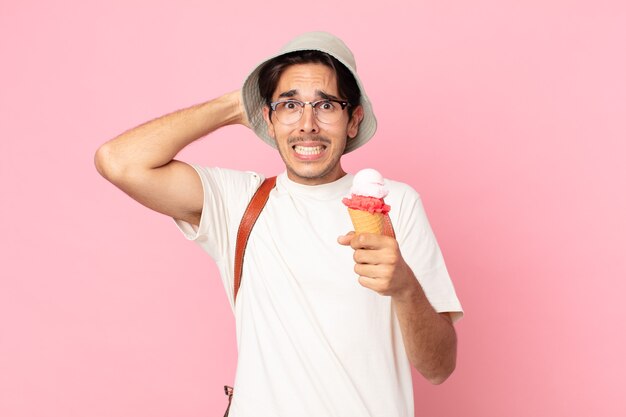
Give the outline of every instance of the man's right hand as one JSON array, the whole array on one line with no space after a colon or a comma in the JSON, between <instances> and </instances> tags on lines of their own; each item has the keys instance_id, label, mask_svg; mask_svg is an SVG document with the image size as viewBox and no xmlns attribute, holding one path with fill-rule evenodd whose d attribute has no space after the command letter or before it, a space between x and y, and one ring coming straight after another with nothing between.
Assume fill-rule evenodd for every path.
<instances>
[{"instance_id":1,"label":"man's right hand","mask_svg":"<svg viewBox=\"0 0 626 417\"><path fill-rule=\"evenodd\" d=\"M169 216L195 224L199 223L203 205L203 191L199 176L190 165L173 159L184 147L198 139L226 125L241 124L250 127L244 110L240 91L234 91L211 101L166 115L129 130L101 146L95 154L95 163L100 174L134 199L145 206Z\"/></svg>"}]
</instances>

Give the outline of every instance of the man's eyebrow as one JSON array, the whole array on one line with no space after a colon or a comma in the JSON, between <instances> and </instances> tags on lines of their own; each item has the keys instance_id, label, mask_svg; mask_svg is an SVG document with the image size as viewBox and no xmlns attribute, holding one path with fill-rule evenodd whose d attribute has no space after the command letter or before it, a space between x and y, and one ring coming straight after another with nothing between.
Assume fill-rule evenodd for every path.
<instances>
[{"instance_id":1,"label":"man's eyebrow","mask_svg":"<svg viewBox=\"0 0 626 417\"><path fill-rule=\"evenodd\" d=\"M319 96L323 99L328 100L339 100L339 98L333 95L325 93L325 92L318 90L316 92L318 96Z\"/></svg>"},{"instance_id":2,"label":"man's eyebrow","mask_svg":"<svg viewBox=\"0 0 626 417\"><path fill-rule=\"evenodd\" d=\"M280 94L279 94L278 98L288 98L293 97L297 94L297 90L292 89L292 90L287 91Z\"/></svg>"}]
</instances>

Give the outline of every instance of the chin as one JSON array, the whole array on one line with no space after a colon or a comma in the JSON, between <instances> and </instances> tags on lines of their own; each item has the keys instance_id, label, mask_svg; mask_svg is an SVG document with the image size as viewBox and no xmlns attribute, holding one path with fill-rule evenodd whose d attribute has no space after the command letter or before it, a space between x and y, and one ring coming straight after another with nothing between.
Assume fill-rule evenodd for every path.
<instances>
[{"instance_id":1,"label":"chin","mask_svg":"<svg viewBox=\"0 0 626 417\"><path fill-rule=\"evenodd\" d=\"M293 178L291 179L297 178L312 185L321 183L330 182L336 180L335 175L340 178L342 171L341 169L335 173L335 170L327 166L325 167L320 167L317 169L310 169L302 168L291 166L288 170Z\"/></svg>"}]
</instances>

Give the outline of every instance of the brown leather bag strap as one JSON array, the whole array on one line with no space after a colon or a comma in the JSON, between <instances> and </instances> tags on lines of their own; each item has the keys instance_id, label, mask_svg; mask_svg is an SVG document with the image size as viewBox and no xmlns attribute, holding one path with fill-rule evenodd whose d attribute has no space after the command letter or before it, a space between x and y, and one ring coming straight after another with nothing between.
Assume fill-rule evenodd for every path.
<instances>
[{"instance_id":1,"label":"brown leather bag strap","mask_svg":"<svg viewBox=\"0 0 626 417\"><path fill-rule=\"evenodd\" d=\"M270 191L274 188L276 181L276 177L271 177L265 179L253 196L246 209L243 216L238 230L235 254L234 287L234 295L235 301L241 284L243 261L244 254L251 231L255 223L266 203L269 197Z\"/></svg>"}]
</instances>

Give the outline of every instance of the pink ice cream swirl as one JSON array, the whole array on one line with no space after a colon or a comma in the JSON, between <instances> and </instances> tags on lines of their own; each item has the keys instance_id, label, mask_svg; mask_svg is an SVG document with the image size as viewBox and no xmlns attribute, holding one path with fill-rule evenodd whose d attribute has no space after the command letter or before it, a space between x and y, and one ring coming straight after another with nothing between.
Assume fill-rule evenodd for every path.
<instances>
[{"instance_id":1,"label":"pink ice cream swirl","mask_svg":"<svg viewBox=\"0 0 626 417\"><path fill-rule=\"evenodd\" d=\"M343 198L342 200L343 204L352 209L357 210L367 211L371 213L378 213L387 214L390 210L390 206L384 203L384 201L382 198L378 198L353 194L352 194L351 198Z\"/></svg>"},{"instance_id":2,"label":"pink ice cream swirl","mask_svg":"<svg viewBox=\"0 0 626 417\"><path fill-rule=\"evenodd\" d=\"M384 179L380 173L373 169L365 169L358 172L354 178L351 190L351 197L342 199L343 204L352 209L366 211L373 213L378 213L387 214L390 210L390 206L384 203L384 198L389 193L384 183Z\"/></svg>"}]
</instances>

